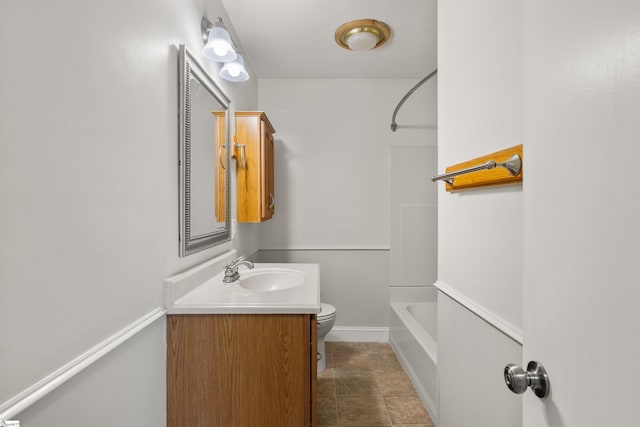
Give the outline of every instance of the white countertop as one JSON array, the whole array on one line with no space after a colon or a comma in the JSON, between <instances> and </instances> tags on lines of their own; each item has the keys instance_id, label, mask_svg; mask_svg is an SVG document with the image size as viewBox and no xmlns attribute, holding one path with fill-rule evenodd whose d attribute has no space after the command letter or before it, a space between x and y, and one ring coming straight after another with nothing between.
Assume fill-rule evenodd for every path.
<instances>
[{"instance_id":1,"label":"white countertop","mask_svg":"<svg viewBox=\"0 0 640 427\"><path fill-rule=\"evenodd\" d=\"M244 266L239 266L240 278L258 274L262 271L293 270L303 276L303 281L300 285L285 289L270 291L257 291L242 287L239 281L228 284L223 283L224 265L238 256L234 250L230 252L165 280L164 297L168 314L310 314L320 313L320 289L319 266L315 264L285 263L256 263L254 269L250 270Z\"/></svg>"}]
</instances>

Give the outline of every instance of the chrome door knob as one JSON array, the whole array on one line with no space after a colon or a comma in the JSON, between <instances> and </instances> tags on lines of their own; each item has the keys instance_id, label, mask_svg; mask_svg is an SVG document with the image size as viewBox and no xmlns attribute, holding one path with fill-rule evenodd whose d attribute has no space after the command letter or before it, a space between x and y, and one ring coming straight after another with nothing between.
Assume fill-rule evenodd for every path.
<instances>
[{"instance_id":1,"label":"chrome door knob","mask_svg":"<svg viewBox=\"0 0 640 427\"><path fill-rule=\"evenodd\" d=\"M514 364L508 364L504 370L504 376L505 382L507 386L513 393L520 394L524 393L527 389L529 385L527 373L525 370L518 365Z\"/></svg>"},{"instance_id":2,"label":"chrome door knob","mask_svg":"<svg viewBox=\"0 0 640 427\"><path fill-rule=\"evenodd\" d=\"M534 361L530 361L527 366L527 371L515 364L508 364L505 368L503 373L505 382L508 388L513 392L517 394L523 394L529 386L538 398L543 398L548 396L550 389L549 380L546 371L542 365Z\"/></svg>"}]
</instances>

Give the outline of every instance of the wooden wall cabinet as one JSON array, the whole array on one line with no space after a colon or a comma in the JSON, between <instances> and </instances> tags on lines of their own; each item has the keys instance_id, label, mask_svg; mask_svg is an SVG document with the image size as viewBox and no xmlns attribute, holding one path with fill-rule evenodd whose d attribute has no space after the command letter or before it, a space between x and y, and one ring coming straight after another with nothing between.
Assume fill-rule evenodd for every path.
<instances>
[{"instance_id":1,"label":"wooden wall cabinet","mask_svg":"<svg viewBox=\"0 0 640 427\"><path fill-rule=\"evenodd\" d=\"M254 426L293 427L316 426L316 367L317 357L316 340L317 324L315 314L205 314L201 315L167 315L167 427L174 427L243 427Z\"/></svg>"},{"instance_id":2,"label":"wooden wall cabinet","mask_svg":"<svg viewBox=\"0 0 640 427\"><path fill-rule=\"evenodd\" d=\"M236 116L236 142L238 146L235 151L238 160L237 175L237 222L261 222L272 218L275 210L274 169L274 142L273 135L275 131L264 112L246 111L237 111ZM242 160L246 157L246 163Z\"/></svg>"}]
</instances>

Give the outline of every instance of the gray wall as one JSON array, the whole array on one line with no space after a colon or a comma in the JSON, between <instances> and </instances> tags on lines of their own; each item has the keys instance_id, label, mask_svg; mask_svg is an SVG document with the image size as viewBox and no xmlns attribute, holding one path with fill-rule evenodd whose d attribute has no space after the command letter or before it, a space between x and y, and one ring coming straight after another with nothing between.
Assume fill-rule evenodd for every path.
<instances>
[{"instance_id":1,"label":"gray wall","mask_svg":"<svg viewBox=\"0 0 640 427\"><path fill-rule=\"evenodd\" d=\"M261 233L261 258L276 261L296 259L321 262L322 299L338 307L336 326L347 327L388 326L389 285L431 285L435 278L435 188L426 178L435 171L436 139L436 85L433 81L420 88L404 105L398 116L399 130L393 133L389 128L393 111L400 99L418 81L406 79L261 79L259 83L259 108L266 111L276 130L276 212L274 218L262 226ZM424 227L430 220L433 227Z\"/></svg>"},{"instance_id":2,"label":"gray wall","mask_svg":"<svg viewBox=\"0 0 640 427\"><path fill-rule=\"evenodd\" d=\"M0 192L2 199L0 230L0 404L126 326L162 305L162 280L234 246L249 254L259 247L256 227L241 227L233 242L183 259L178 258L178 53L177 46L184 42L197 56L201 47L200 18L205 12L211 20L225 13L219 1L189 0L144 1L61 1L57 2L8 0L0 3L0 49L4 59L0 74ZM164 322L160 320L19 416L26 427L50 425L81 426L158 426L164 424ZM257 101L256 79L239 85L220 83L237 109L255 109ZM217 80L218 64L207 66Z\"/></svg>"},{"instance_id":3,"label":"gray wall","mask_svg":"<svg viewBox=\"0 0 640 427\"><path fill-rule=\"evenodd\" d=\"M245 255L260 249L329 249L326 272L347 269L360 280L324 280L323 296L339 306L338 320L357 326L386 325L390 228L390 146L435 145L435 89L422 89L404 105L399 122L412 126L391 134L388 127L394 106L415 80L318 80L261 82L260 103L276 126L278 208L275 219L267 224L239 224L233 242L183 259L178 258L177 104L177 46L183 42L197 55L201 47L200 18L227 17L219 0L162 1L55 2L9 0L0 5L0 44L7 66L0 67L0 189L3 199L0 228L0 279L0 404L162 304L162 280L233 247ZM26 427L45 425L90 426L156 426L164 424L164 325L160 320L19 415ZM257 79L238 85L219 81L216 64L204 63L232 100L232 110L258 109ZM307 108L304 123L295 110Z\"/></svg>"},{"instance_id":4,"label":"gray wall","mask_svg":"<svg viewBox=\"0 0 640 427\"><path fill-rule=\"evenodd\" d=\"M455 299L439 293L438 322L438 352L440 396L439 427L480 426L513 427L521 424L522 400L510 394L504 385L501 369L508 363L521 363L521 346L502 331L522 336L523 230L523 198L521 186L481 189L447 194L441 182L438 192L438 281ZM438 163L442 168L523 143L522 70L522 43L523 11L521 3L507 0L475 1L440 2L438 10L439 116ZM471 366L487 366L475 370L470 377ZM526 155L523 167L526 179Z\"/></svg>"},{"instance_id":5,"label":"gray wall","mask_svg":"<svg viewBox=\"0 0 640 427\"><path fill-rule=\"evenodd\" d=\"M345 250L333 249L331 250L259 250L256 260L260 262L279 262L316 263L320 266L321 300L335 306L337 311L335 326L366 327L388 327L388 305L389 250Z\"/></svg>"}]
</instances>

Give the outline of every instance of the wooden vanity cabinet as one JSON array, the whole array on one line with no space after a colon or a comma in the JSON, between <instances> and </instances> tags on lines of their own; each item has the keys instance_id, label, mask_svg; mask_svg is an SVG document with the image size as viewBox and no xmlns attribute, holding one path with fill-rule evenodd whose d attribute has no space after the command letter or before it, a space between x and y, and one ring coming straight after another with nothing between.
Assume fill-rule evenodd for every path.
<instances>
[{"instance_id":1,"label":"wooden vanity cabinet","mask_svg":"<svg viewBox=\"0 0 640 427\"><path fill-rule=\"evenodd\" d=\"M167 427L240 427L257 426L290 427L316 426L316 390L317 360L316 337L317 329L316 314L205 314L201 315L167 315Z\"/></svg>"},{"instance_id":2,"label":"wooden vanity cabinet","mask_svg":"<svg viewBox=\"0 0 640 427\"><path fill-rule=\"evenodd\" d=\"M238 160L237 175L237 222L261 222L272 218L275 210L274 169L274 140L273 135L275 131L264 112L248 111L237 111L236 116L236 142L239 146L235 152ZM243 157L246 157L246 167L243 168ZM244 145L244 154L242 145Z\"/></svg>"}]
</instances>

